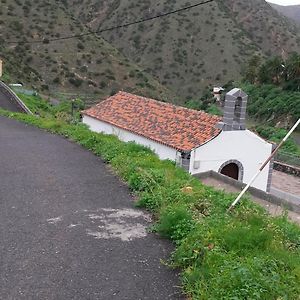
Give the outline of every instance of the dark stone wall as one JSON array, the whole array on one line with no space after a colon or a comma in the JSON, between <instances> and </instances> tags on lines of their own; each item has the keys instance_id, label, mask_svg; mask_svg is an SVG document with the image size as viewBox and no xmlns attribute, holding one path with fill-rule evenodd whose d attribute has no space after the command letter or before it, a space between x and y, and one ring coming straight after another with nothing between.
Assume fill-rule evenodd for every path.
<instances>
[{"instance_id":1,"label":"dark stone wall","mask_svg":"<svg viewBox=\"0 0 300 300\"><path fill-rule=\"evenodd\" d=\"M287 174L292 175L299 177L300 177L300 168L281 163L282 162L276 162L275 160L274 164L274 168L275 170L283 172Z\"/></svg>"}]
</instances>

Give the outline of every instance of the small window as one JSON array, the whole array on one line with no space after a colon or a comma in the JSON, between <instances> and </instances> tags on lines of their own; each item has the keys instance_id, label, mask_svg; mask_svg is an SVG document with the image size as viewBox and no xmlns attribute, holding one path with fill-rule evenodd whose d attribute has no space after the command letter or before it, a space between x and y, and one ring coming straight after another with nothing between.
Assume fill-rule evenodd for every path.
<instances>
[{"instance_id":1,"label":"small window","mask_svg":"<svg viewBox=\"0 0 300 300\"><path fill-rule=\"evenodd\" d=\"M238 122L239 122L241 117L242 103L242 98L240 97L238 97L236 101L234 112L234 120Z\"/></svg>"}]
</instances>

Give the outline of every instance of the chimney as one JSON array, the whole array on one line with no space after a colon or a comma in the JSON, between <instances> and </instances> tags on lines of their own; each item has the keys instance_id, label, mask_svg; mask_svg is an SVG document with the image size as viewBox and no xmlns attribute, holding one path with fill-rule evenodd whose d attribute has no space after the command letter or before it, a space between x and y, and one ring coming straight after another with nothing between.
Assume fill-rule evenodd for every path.
<instances>
[{"instance_id":1,"label":"chimney","mask_svg":"<svg viewBox=\"0 0 300 300\"><path fill-rule=\"evenodd\" d=\"M244 130L246 129L245 121L246 119L246 111L247 105L248 95L240 89L235 88L226 94L224 107L224 111L223 122L218 123L218 128L219 128L225 131Z\"/></svg>"}]
</instances>

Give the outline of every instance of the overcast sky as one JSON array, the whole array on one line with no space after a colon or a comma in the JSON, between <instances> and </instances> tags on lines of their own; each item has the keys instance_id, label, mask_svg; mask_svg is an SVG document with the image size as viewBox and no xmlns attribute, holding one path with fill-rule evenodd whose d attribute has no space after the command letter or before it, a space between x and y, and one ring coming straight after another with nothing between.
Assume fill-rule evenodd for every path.
<instances>
[{"instance_id":1,"label":"overcast sky","mask_svg":"<svg viewBox=\"0 0 300 300\"><path fill-rule=\"evenodd\" d=\"M300 5L300 0L268 0L268 2L277 3L275 4L284 5Z\"/></svg>"}]
</instances>

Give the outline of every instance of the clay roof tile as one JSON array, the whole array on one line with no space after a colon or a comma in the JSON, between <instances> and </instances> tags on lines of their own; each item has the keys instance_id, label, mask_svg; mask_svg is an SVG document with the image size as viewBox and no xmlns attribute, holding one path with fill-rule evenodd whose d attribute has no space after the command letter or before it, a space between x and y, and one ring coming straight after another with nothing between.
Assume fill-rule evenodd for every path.
<instances>
[{"instance_id":1,"label":"clay roof tile","mask_svg":"<svg viewBox=\"0 0 300 300\"><path fill-rule=\"evenodd\" d=\"M188 109L171 104L123 92L120 92L115 95L82 112L83 114L94 118L104 122L112 124L118 127L171 147L181 151L189 151L207 142L219 134L220 130L216 128L216 124L221 121L220 117L210 115L204 112Z\"/></svg>"}]
</instances>

